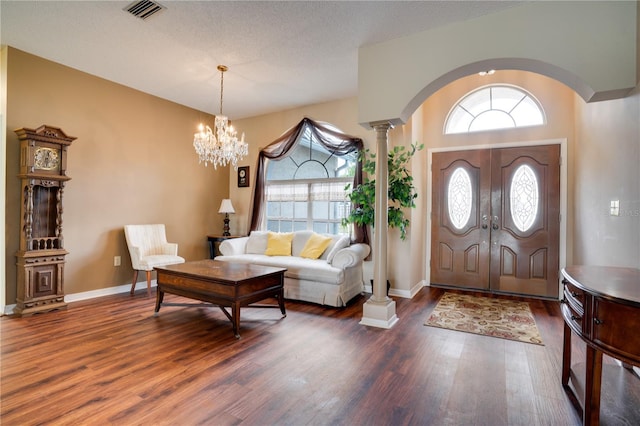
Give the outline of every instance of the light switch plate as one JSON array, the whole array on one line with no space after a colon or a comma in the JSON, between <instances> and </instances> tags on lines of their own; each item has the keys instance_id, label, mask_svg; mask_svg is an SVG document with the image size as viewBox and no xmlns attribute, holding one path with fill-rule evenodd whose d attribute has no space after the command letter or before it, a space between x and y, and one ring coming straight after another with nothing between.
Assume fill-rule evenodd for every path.
<instances>
[{"instance_id":1,"label":"light switch plate","mask_svg":"<svg viewBox=\"0 0 640 426\"><path fill-rule=\"evenodd\" d=\"M612 200L610 204L610 215L613 216L619 216L620 211L619 204L619 200Z\"/></svg>"}]
</instances>

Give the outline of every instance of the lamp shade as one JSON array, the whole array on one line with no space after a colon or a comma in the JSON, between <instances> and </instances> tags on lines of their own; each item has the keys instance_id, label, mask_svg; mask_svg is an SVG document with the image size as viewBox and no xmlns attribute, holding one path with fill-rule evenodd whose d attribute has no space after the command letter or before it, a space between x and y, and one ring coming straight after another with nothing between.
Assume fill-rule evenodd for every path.
<instances>
[{"instance_id":1,"label":"lamp shade","mask_svg":"<svg viewBox=\"0 0 640 426\"><path fill-rule=\"evenodd\" d=\"M231 214L235 213L235 212L234 208L230 199L223 199L220 206L218 213L227 213L227 214L231 213Z\"/></svg>"}]
</instances>

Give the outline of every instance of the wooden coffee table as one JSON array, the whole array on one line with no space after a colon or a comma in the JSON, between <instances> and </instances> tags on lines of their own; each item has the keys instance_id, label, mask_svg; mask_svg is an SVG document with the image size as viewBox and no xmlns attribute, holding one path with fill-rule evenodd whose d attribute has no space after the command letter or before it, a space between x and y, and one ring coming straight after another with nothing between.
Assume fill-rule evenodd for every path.
<instances>
[{"instance_id":1,"label":"wooden coffee table","mask_svg":"<svg viewBox=\"0 0 640 426\"><path fill-rule=\"evenodd\" d=\"M259 307L280 308L282 315L286 318L283 287L285 268L280 268L246 264L241 264L211 260L203 260L154 268L157 272L157 290L155 310L157 316L161 306L188 306L196 304L163 303L164 293L170 293L201 301L207 302L207 306L218 306L232 323L235 337L239 339L240 307ZM255 305L255 303L270 297L275 297L278 301L278 305ZM226 310L231 307L231 314Z\"/></svg>"}]
</instances>

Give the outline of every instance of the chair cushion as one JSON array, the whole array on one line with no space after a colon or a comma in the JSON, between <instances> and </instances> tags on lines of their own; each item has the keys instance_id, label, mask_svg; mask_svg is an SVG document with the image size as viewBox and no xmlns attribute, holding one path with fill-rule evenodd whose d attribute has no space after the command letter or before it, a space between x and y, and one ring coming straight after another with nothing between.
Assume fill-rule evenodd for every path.
<instances>
[{"instance_id":1,"label":"chair cushion","mask_svg":"<svg viewBox=\"0 0 640 426\"><path fill-rule=\"evenodd\" d=\"M185 259L179 256L169 255L151 255L149 256L145 256L140 259L140 264L141 270L149 271L156 267L169 265L174 264L184 263Z\"/></svg>"},{"instance_id":2,"label":"chair cushion","mask_svg":"<svg viewBox=\"0 0 640 426\"><path fill-rule=\"evenodd\" d=\"M300 254L300 257L304 258L313 259L317 259L321 256L332 241L332 238L328 236L325 236L315 233L310 236Z\"/></svg>"}]
</instances>

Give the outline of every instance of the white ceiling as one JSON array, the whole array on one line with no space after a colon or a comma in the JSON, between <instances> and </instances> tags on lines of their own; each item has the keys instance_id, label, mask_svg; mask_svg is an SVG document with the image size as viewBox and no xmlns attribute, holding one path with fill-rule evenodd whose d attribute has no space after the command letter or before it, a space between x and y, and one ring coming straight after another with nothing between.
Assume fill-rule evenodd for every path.
<instances>
[{"instance_id":1,"label":"white ceiling","mask_svg":"<svg viewBox=\"0 0 640 426\"><path fill-rule=\"evenodd\" d=\"M143 21L122 10L132 1L0 1L1 43L132 88L209 113L219 113L220 75L216 68L219 63L230 67L224 78L224 113L233 120L357 95L357 63L358 47L400 37L450 23L470 19L515 5L512 1L158 1L167 9Z\"/></svg>"}]
</instances>

